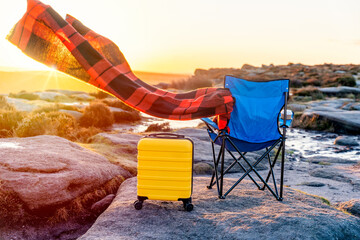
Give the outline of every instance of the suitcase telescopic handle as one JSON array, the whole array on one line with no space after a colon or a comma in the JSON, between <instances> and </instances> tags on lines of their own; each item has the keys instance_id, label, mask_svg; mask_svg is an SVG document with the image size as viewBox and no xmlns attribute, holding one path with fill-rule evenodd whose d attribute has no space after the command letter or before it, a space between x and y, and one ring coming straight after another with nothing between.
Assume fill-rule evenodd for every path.
<instances>
[{"instance_id":1,"label":"suitcase telescopic handle","mask_svg":"<svg viewBox=\"0 0 360 240\"><path fill-rule=\"evenodd\" d=\"M152 137L165 138L184 138L184 135L180 135L171 133L156 133L148 135L148 137Z\"/></svg>"}]
</instances>

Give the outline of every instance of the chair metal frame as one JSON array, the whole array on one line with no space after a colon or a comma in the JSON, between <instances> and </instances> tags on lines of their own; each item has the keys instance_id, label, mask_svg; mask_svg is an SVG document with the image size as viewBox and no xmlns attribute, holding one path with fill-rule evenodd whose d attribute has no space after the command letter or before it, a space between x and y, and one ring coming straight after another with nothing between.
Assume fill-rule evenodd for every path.
<instances>
[{"instance_id":1,"label":"chair metal frame","mask_svg":"<svg viewBox=\"0 0 360 240\"><path fill-rule=\"evenodd\" d=\"M285 119L280 119L280 112L278 115L278 121L280 121L280 126L278 127L282 130L282 134L279 130L281 136L270 146L262 149L267 149L252 165L246 157L247 152L242 152L231 139L226 130L220 130L215 128L205 121L212 145L212 151L214 168L210 183L207 187L210 189L216 184L219 198L224 200L228 194L247 176L251 179L253 183L257 186L259 190L265 190L266 187L279 202L283 200L284 170L285 156L286 130L289 126L287 120L292 120L287 117L287 101L289 94L288 92L284 92L285 95L283 108ZM245 172L223 195L224 176L237 164ZM255 168L263 159L267 158L269 166L269 170L265 179L264 179ZM281 151L281 162L279 192L274 173L274 168L280 154ZM225 154L227 151L234 161L231 164L228 168L224 170ZM230 150L225 147L227 143L233 147L239 155L237 158ZM216 157L215 145L217 140L221 141L220 149ZM279 146L272 161L271 159L270 152L277 146ZM260 180L256 181L250 173L254 173ZM270 177L272 178L273 188L268 184ZM212 133L217 134L216 138L212 139L210 135ZM244 166L239 160L243 160L249 167ZM220 173L218 169L220 163ZM214 132L218 130L218 134ZM260 186L261 182L263 186Z\"/></svg>"}]
</instances>

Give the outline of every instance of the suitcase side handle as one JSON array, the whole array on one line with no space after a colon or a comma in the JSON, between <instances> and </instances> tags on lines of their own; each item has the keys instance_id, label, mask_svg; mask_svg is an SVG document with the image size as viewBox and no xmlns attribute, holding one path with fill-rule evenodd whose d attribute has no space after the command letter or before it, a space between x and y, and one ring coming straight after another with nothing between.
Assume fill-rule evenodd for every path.
<instances>
[{"instance_id":1,"label":"suitcase side handle","mask_svg":"<svg viewBox=\"0 0 360 240\"><path fill-rule=\"evenodd\" d=\"M185 136L184 135L180 135L171 133L153 133L155 134L151 134L146 137L151 137L166 138L185 138Z\"/></svg>"}]
</instances>

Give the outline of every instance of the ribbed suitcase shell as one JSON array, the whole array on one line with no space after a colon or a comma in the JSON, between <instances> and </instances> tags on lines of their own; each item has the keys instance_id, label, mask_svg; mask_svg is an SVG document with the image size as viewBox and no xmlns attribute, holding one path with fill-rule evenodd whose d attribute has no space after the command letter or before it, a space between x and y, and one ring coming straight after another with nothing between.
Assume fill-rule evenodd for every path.
<instances>
[{"instance_id":1,"label":"ribbed suitcase shell","mask_svg":"<svg viewBox=\"0 0 360 240\"><path fill-rule=\"evenodd\" d=\"M138 158L137 191L137 195L141 197L145 197L151 200L162 200L175 201L190 198L192 193L192 180L193 158L193 143L189 138L157 137L145 137L140 140L138 144Z\"/></svg>"}]
</instances>

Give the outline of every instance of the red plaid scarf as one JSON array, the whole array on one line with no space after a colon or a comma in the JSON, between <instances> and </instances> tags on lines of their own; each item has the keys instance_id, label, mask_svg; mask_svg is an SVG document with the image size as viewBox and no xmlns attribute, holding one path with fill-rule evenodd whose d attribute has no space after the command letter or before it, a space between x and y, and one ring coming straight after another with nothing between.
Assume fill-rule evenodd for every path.
<instances>
[{"instance_id":1,"label":"red plaid scarf","mask_svg":"<svg viewBox=\"0 0 360 240\"><path fill-rule=\"evenodd\" d=\"M138 79L133 73L125 58L117 46L110 40L89 29L76 19L68 15L65 20L49 6L37 0L28 0L27 12L14 27L8 37L9 41L18 47L27 55L38 61L93 85L115 96L133 108L156 117L175 120L187 120L213 116L220 116L220 127L225 127L228 117L232 110L234 101L229 90L224 88L205 88L177 94L153 87Z\"/></svg>"}]
</instances>

